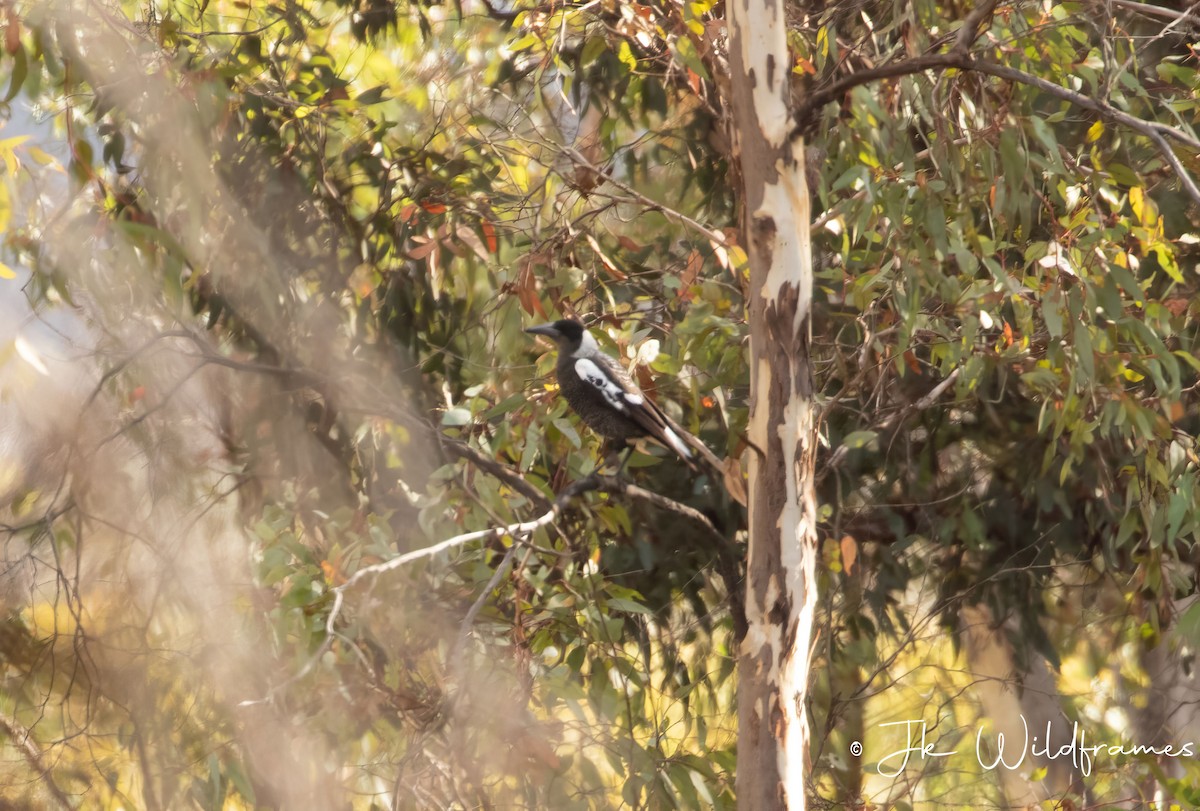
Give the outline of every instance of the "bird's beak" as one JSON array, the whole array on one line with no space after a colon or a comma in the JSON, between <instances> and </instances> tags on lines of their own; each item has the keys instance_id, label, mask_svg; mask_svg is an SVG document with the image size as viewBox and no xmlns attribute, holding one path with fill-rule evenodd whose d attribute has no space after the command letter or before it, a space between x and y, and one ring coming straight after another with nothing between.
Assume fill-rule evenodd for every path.
<instances>
[{"instance_id":1,"label":"bird's beak","mask_svg":"<svg viewBox=\"0 0 1200 811\"><path fill-rule=\"evenodd\" d=\"M557 340L560 334L553 324L544 324L531 327L525 329L524 332L531 334L540 335L550 338L552 340Z\"/></svg>"}]
</instances>

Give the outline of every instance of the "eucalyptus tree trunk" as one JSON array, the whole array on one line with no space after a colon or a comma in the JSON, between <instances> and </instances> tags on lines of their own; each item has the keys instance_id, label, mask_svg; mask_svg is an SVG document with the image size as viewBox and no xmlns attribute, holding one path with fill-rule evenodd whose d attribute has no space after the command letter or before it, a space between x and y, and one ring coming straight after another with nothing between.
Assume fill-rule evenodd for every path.
<instances>
[{"instance_id":1,"label":"eucalyptus tree trunk","mask_svg":"<svg viewBox=\"0 0 1200 811\"><path fill-rule=\"evenodd\" d=\"M751 403L749 435L756 448L751 452L746 610L748 630L739 653L739 727L737 793L740 807L751 809L804 809L809 735L806 713L810 654L816 602L816 506L812 475L816 443L816 422L809 353L812 276L809 194L806 181L803 139L793 133L792 61L787 45L784 0L730 0L728 11L734 149L742 174L742 235L750 259Z\"/></svg>"}]
</instances>

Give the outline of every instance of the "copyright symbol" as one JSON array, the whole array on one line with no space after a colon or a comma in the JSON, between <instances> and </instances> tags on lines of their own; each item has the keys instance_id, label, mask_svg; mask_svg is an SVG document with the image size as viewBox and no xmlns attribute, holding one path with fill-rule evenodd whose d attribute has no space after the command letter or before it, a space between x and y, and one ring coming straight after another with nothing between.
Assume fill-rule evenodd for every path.
<instances>
[{"instance_id":1,"label":"copyright symbol","mask_svg":"<svg viewBox=\"0 0 1200 811\"><path fill-rule=\"evenodd\" d=\"M863 749L862 743L856 740L851 743L849 747L849 750L852 755L856 757L861 756Z\"/></svg>"}]
</instances>

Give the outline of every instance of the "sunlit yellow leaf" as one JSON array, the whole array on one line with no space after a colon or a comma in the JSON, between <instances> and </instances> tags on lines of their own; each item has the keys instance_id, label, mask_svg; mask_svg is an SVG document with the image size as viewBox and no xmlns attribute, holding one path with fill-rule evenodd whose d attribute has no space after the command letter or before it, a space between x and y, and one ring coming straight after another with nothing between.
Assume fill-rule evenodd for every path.
<instances>
[{"instance_id":1,"label":"sunlit yellow leaf","mask_svg":"<svg viewBox=\"0 0 1200 811\"><path fill-rule=\"evenodd\" d=\"M1134 214L1139 220L1144 222L1143 217L1143 211L1144 191L1139 187L1132 187L1129 192L1129 201Z\"/></svg>"},{"instance_id":2,"label":"sunlit yellow leaf","mask_svg":"<svg viewBox=\"0 0 1200 811\"><path fill-rule=\"evenodd\" d=\"M1153 200L1145 195L1144 189L1135 186L1130 189L1129 196L1131 208L1140 223L1147 228L1156 229L1160 226L1157 208Z\"/></svg>"},{"instance_id":3,"label":"sunlit yellow leaf","mask_svg":"<svg viewBox=\"0 0 1200 811\"><path fill-rule=\"evenodd\" d=\"M26 151L30 158L40 165L49 167L56 171L60 172L64 171L60 163L51 155L36 146L28 146Z\"/></svg>"},{"instance_id":4,"label":"sunlit yellow leaf","mask_svg":"<svg viewBox=\"0 0 1200 811\"><path fill-rule=\"evenodd\" d=\"M19 169L19 161L15 153L15 149L22 144L29 140L30 135L22 135L0 140L0 154L3 158L9 175L14 177Z\"/></svg>"},{"instance_id":5,"label":"sunlit yellow leaf","mask_svg":"<svg viewBox=\"0 0 1200 811\"><path fill-rule=\"evenodd\" d=\"M525 166L521 164L515 163L509 166L510 174L515 185L523 192L528 192L529 188L529 179L528 172Z\"/></svg>"},{"instance_id":6,"label":"sunlit yellow leaf","mask_svg":"<svg viewBox=\"0 0 1200 811\"><path fill-rule=\"evenodd\" d=\"M622 41L618 51L618 59L632 72L637 69L637 59L632 53L629 43L626 41Z\"/></svg>"},{"instance_id":7,"label":"sunlit yellow leaf","mask_svg":"<svg viewBox=\"0 0 1200 811\"><path fill-rule=\"evenodd\" d=\"M0 263L0 279L12 279L16 278L16 274L10 267L3 263Z\"/></svg>"}]
</instances>

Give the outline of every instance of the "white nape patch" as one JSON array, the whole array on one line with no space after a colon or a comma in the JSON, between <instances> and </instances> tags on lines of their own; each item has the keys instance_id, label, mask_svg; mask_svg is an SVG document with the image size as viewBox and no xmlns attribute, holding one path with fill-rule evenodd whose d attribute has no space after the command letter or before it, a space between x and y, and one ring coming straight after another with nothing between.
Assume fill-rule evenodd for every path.
<instances>
[{"instance_id":1,"label":"white nape patch","mask_svg":"<svg viewBox=\"0 0 1200 811\"><path fill-rule=\"evenodd\" d=\"M673 450L685 459L692 459L692 452L672 430L668 427L664 427L664 435Z\"/></svg>"},{"instance_id":2,"label":"white nape patch","mask_svg":"<svg viewBox=\"0 0 1200 811\"><path fill-rule=\"evenodd\" d=\"M599 351L598 343L588 330L585 329L582 334L581 338L580 347L577 352Z\"/></svg>"},{"instance_id":3,"label":"white nape patch","mask_svg":"<svg viewBox=\"0 0 1200 811\"><path fill-rule=\"evenodd\" d=\"M575 370L579 377L599 390L611 406L622 413L627 412L627 403L635 405L641 405L641 398L636 395L629 396L617 382L612 380L595 362L586 358L578 358L575 362ZM636 403L633 398L638 398Z\"/></svg>"}]
</instances>

